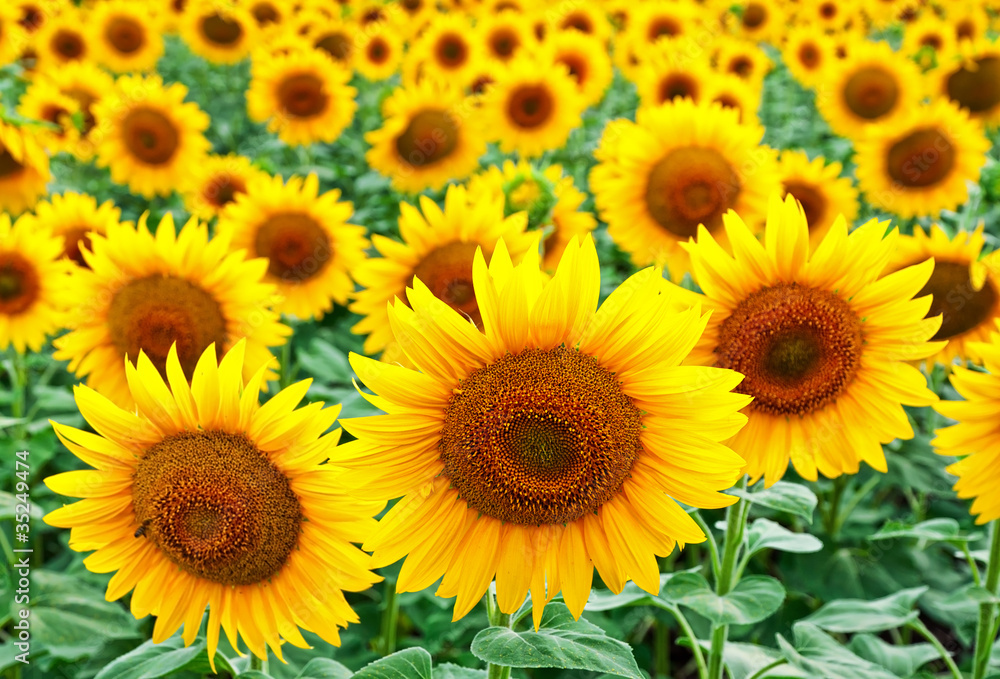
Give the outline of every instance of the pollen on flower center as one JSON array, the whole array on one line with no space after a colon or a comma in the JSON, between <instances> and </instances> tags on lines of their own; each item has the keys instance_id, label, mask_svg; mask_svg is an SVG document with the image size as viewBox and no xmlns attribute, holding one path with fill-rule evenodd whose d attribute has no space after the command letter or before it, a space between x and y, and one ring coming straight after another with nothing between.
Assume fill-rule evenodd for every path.
<instances>
[{"instance_id":1,"label":"pollen on flower center","mask_svg":"<svg viewBox=\"0 0 1000 679\"><path fill-rule=\"evenodd\" d=\"M122 122L122 133L125 145L132 154L144 162L153 165L159 165L168 162L179 148L179 135L176 126L162 113L147 108L137 108L127 114Z\"/></svg>"},{"instance_id":2,"label":"pollen on flower center","mask_svg":"<svg viewBox=\"0 0 1000 679\"><path fill-rule=\"evenodd\" d=\"M540 85L535 86L528 85L517 88L511 95L508 103L507 112L512 122L522 128L535 128L547 122L551 116L554 105L552 96L547 87Z\"/></svg>"},{"instance_id":3,"label":"pollen on flower center","mask_svg":"<svg viewBox=\"0 0 1000 679\"><path fill-rule=\"evenodd\" d=\"M704 224L710 231L721 225L721 217L734 203L740 191L741 183L735 171L722 155L713 149L696 147L681 147L670 152L651 169L646 190L647 206L652 217L662 226L675 235L685 238L697 235L698 224Z\"/></svg>"},{"instance_id":4,"label":"pollen on flower center","mask_svg":"<svg viewBox=\"0 0 1000 679\"><path fill-rule=\"evenodd\" d=\"M963 107L975 113L987 111L1000 104L1000 57L994 56L987 56L971 60L971 67L964 66L948 77L946 84L948 97Z\"/></svg>"},{"instance_id":5,"label":"pollen on flower center","mask_svg":"<svg viewBox=\"0 0 1000 679\"><path fill-rule=\"evenodd\" d=\"M300 282L315 275L330 261L332 254L330 240L325 230L314 220L306 214L289 212L276 214L268 219L258 228L255 241L256 255L269 258L269 273L287 282Z\"/></svg>"},{"instance_id":6,"label":"pollen on flower center","mask_svg":"<svg viewBox=\"0 0 1000 679\"><path fill-rule=\"evenodd\" d=\"M939 340L955 337L975 328L990 318L998 301L998 295L992 283L987 281L981 289L975 290L969 275L969 265L957 262L937 261L930 279L917 295L933 294L933 300L926 317L942 315L941 327L932 339Z\"/></svg>"},{"instance_id":7,"label":"pollen on flower center","mask_svg":"<svg viewBox=\"0 0 1000 679\"><path fill-rule=\"evenodd\" d=\"M829 291L780 282L750 295L720 325L716 359L719 366L743 373L746 377L736 390L754 396L753 409L775 415L807 415L834 401L850 384L859 366L863 342L861 321L844 301Z\"/></svg>"},{"instance_id":8,"label":"pollen on flower center","mask_svg":"<svg viewBox=\"0 0 1000 679\"><path fill-rule=\"evenodd\" d=\"M404 131L396 140L396 149L400 157L411 165L419 167L433 164L451 155L458 143L458 128L452 117L446 111L432 110L423 110L414 115Z\"/></svg>"},{"instance_id":9,"label":"pollen on flower center","mask_svg":"<svg viewBox=\"0 0 1000 679\"><path fill-rule=\"evenodd\" d=\"M211 431L185 432L170 436L148 449L140 460L134 476L133 503L137 522L144 527L142 535L149 539L183 570L198 577L229 586L249 585L266 581L280 570L297 544L302 520L300 505L285 476L245 435Z\"/></svg>"},{"instance_id":10,"label":"pollen on flower center","mask_svg":"<svg viewBox=\"0 0 1000 679\"><path fill-rule=\"evenodd\" d=\"M131 54L142 48L145 42L144 30L141 24L132 18L122 16L113 18L105 28L105 39L119 52L126 54Z\"/></svg>"},{"instance_id":11,"label":"pollen on flower center","mask_svg":"<svg viewBox=\"0 0 1000 679\"><path fill-rule=\"evenodd\" d=\"M948 137L935 127L915 130L892 145L888 151L887 164L887 171L891 179L906 188L920 188L930 186L942 181L951 173L956 161L956 152L954 144Z\"/></svg>"},{"instance_id":12,"label":"pollen on flower center","mask_svg":"<svg viewBox=\"0 0 1000 679\"><path fill-rule=\"evenodd\" d=\"M205 290L184 279L167 276L152 276L130 282L115 294L108 311L108 326L113 342L120 353L135 361L142 349L163 377L166 373L166 361L171 345L175 343L180 363L186 375L190 376L201 354L213 341L219 347L224 346L227 336L226 321L218 302Z\"/></svg>"},{"instance_id":13,"label":"pollen on flower center","mask_svg":"<svg viewBox=\"0 0 1000 679\"><path fill-rule=\"evenodd\" d=\"M327 107L329 98L324 89L322 80L311 74L304 73L288 77L278 86L277 98L281 103L283 109L292 116L300 118L307 118L315 116L323 112Z\"/></svg>"},{"instance_id":14,"label":"pollen on flower center","mask_svg":"<svg viewBox=\"0 0 1000 679\"><path fill-rule=\"evenodd\" d=\"M222 45L231 45L237 42L241 37L243 33L243 29L239 23L224 17L218 14L213 14L202 19L201 24L201 30L206 39L211 42Z\"/></svg>"},{"instance_id":15,"label":"pollen on flower center","mask_svg":"<svg viewBox=\"0 0 1000 679\"><path fill-rule=\"evenodd\" d=\"M34 267L20 255L13 253L0 255L0 314L8 316L17 314L29 309L37 298L40 291L40 283L38 275Z\"/></svg>"},{"instance_id":16,"label":"pollen on flower center","mask_svg":"<svg viewBox=\"0 0 1000 679\"><path fill-rule=\"evenodd\" d=\"M859 117L870 120L883 116L892 110L899 98L899 89L895 79L892 74L878 67L869 67L859 71L852 76L846 84L843 93L844 101L850 110Z\"/></svg>"},{"instance_id":17,"label":"pollen on flower center","mask_svg":"<svg viewBox=\"0 0 1000 679\"><path fill-rule=\"evenodd\" d=\"M481 513L502 521L528 525L556 524L572 521L596 510L618 493L640 451L641 414L610 372L592 357L564 346L548 350L532 349L509 355L471 373L461 384L450 401L441 434L440 449L445 474L466 502Z\"/></svg>"}]
</instances>

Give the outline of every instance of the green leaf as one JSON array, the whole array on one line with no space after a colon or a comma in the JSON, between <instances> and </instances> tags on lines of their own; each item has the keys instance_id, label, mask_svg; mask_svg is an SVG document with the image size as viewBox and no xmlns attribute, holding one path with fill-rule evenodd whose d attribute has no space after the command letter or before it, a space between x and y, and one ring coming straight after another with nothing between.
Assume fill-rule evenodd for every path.
<instances>
[{"instance_id":1,"label":"green leaf","mask_svg":"<svg viewBox=\"0 0 1000 679\"><path fill-rule=\"evenodd\" d=\"M662 599L688 607L716 624L747 624L764 620L778 610L784 600L785 590L776 579L766 576L752 576L742 579L732 591L721 597L714 592L704 577L694 573L684 573L669 580L661 593Z\"/></svg>"},{"instance_id":2,"label":"green leaf","mask_svg":"<svg viewBox=\"0 0 1000 679\"><path fill-rule=\"evenodd\" d=\"M433 679L486 679L488 673L484 670L467 668L448 663L444 663L435 667L433 673Z\"/></svg>"},{"instance_id":3,"label":"green leaf","mask_svg":"<svg viewBox=\"0 0 1000 679\"><path fill-rule=\"evenodd\" d=\"M472 653L483 661L512 667L557 668L600 671L634 679L643 679L629 645L608 637L602 629L584 619L574 620L565 605L554 602L545 606L540 632L528 631L519 633L504 627L491 627L481 631L474 639L471 647Z\"/></svg>"},{"instance_id":4,"label":"green leaf","mask_svg":"<svg viewBox=\"0 0 1000 679\"><path fill-rule=\"evenodd\" d=\"M94 679L157 679L182 670L206 649L206 642L202 639L197 640L190 646L185 648L182 637L175 636L159 644L147 641L128 653L119 657L102 669Z\"/></svg>"},{"instance_id":5,"label":"green leaf","mask_svg":"<svg viewBox=\"0 0 1000 679\"><path fill-rule=\"evenodd\" d=\"M959 524L955 519L947 518L935 518L912 525L894 521L887 522L879 531L872 535L869 539L874 541L879 540L911 538L929 541L941 541L956 544L965 543L979 539L982 535L978 533L964 534L961 530Z\"/></svg>"},{"instance_id":6,"label":"green leaf","mask_svg":"<svg viewBox=\"0 0 1000 679\"><path fill-rule=\"evenodd\" d=\"M639 588L635 583L630 581L626 584L621 592L616 594L608 590L592 589L591 593L585 608L588 611L604 611L633 606L657 606L662 608L665 604L662 600ZM696 573L702 568L698 566L687 570L660 574L660 590L662 591L669 580L680 575Z\"/></svg>"},{"instance_id":7,"label":"green leaf","mask_svg":"<svg viewBox=\"0 0 1000 679\"><path fill-rule=\"evenodd\" d=\"M801 621L831 632L879 632L903 626L919 616L919 612L912 609L919 597L927 591L927 586L917 588L905 589L883 598L871 601L852 599L844 599L831 601Z\"/></svg>"},{"instance_id":8,"label":"green leaf","mask_svg":"<svg viewBox=\"0 0 1000 679\"><path fill-rule=\"evenodd\" d=\"M723 649L723 661L727 668L731 679L748 679L765 667L781 657L781 653L773 649L748 643L727 641ZM808 679L808 675L801 670L791 665L780 665L767 672L763 676L772 679L791 677ZM703 642L706 649L710 648L710 642Z\"/></svg>"},{"instance_id":9,"label":"green leaf","mask_svg":"<svg viewBox=\"0 0 1000 679\"><path fill-rule=\"evenodd\" d=\"M432 659L430 654L424 649L417 647L403 650L382 658L371 663L353 675L353 679L432 679Z\"/></svg>"},{"instance_id":10,"label":"green leaf","mask_svg":"<svg viewBox=\"0 0 1000 679\"><path fill-rule=\"evenodd\" d=\"M315 336L307 347L297 353L296 360L299 365L309 376L314 377L316 381L328 384L351 384L353 373L346 355L340 350L325 340Z\"/></svg>"},{"instance_id":11,"label":"green leaf","mask_svg":"<svg viewBox=\"0 0 1000 679\"><path fill-rule=\"evenodd\" d=\"M814 536L807 533L796 533L775 522L765 518L758 518L751 523L748 530L748 554L752 555L767 549L796 553L810 553L820 551L823 547L823 542Z\"/></svg>"},{"instance_id":12,"label":"green leaf","mask_svg":"<svg viewBox=\"0 0 1000 679\"><path fill-rule=\"evenodd\" d=\"M930 643L921 643L909 645L898 646L890 644L871 634L859 634L852 638L848 648L860 657L880 665L899 677L911 677L919 668L927 663L939 658L937 650Z\"/></svg>"},{"instance_id":13,"label":"green leaf","mask_svg":"<svg viewBox=\"0 0 1000 679\"><path fill-rule=\"evenodd\" d=\"M729 489L728 493L748 500L755 504L778 511L801 517L811 524L818 497L806 486L780 481L769 488L752 491L735 488Z\"/></svg>"},{"instance_id":14,"label":"green leaf","mask_svg":"<svg viewBox=\"0 0 1000 679\"><path fill-rule=\"evenodd\" d=\"M351 670L340 663L327 658L314 658L308 662L295 679L351 679L353 674Z\"/></svg>"},{"instance_id":15,"label":"green leaf","mask_svg":"<svg viewBox=\"0 0 1000 679\"><path fill-rule=\"evenodd\" d=\"M791 665L803 671L812 679L896 679L895 676L880 666L856 655L814 625L804 622L798 622L793 627L795 645L790 644L781 634L775 635L782 654Z\"/></svg>"}]
</instances>

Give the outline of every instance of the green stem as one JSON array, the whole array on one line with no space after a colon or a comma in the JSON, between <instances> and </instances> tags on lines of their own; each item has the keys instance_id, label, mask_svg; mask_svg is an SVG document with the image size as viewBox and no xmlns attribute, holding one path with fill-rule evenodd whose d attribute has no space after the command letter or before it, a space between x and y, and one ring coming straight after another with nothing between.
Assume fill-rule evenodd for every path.
<instances>
[{"instance_id":1,"label":"green stem","mask_svg":"<svg viewBox=\"0 0 1000 679\"><path fill-rule=\"evenodd\" d=\"M510 627L511 623L511 615L501 612L496 602L494 594L491 587L491 591L487 593L486 598L487 610L490 626ZM487 670L487 679L509 679L512 667L488 663Z\"/></svg>"},{"instance_id":2,"label":"green stem","mask_svg":"<svg viewBox=\"0 0 1000 679\"><path fill-rule=\"evenodd\" d=\"M250 659L250 663L249 667L250 671L264 672L264 660L260 658L251 652Z\"/></svg>"},{"instance_id":3,"label":"green stem","mask_svg":"<svg viewBox=\"0 0 1000 679\"><path fill-rule=\"evenodd\" d=\"M395 652L396 648L397 638L399 607L399 601L394 582L385 580L384 607L382 611L381 626L380 649L382 655L389 655Z\"/></svg>"},{"instance_id":4,"label":"green stem","mask_svg":"<svg viewBox=\"0 0 1000 679\"><path fill-rule=\"evenodd\" d=\"M955 679L963 679L961 672L955 663L951 655L944 647L938 639L926 626L921 620L915 619L907 625L912 629L930 642L948 667Z\"/></svg>"},{"instance_id":5,"label":"green stem","mask_svg":"<svg viewBox=\"0 0 1000 679\"><path fill-rule=\"evenodd\" d=\"M983 679L986 674L989 658L992 650L994 629L994 605L991 601L980 605L980 609L977 627L976 643L974 651L974 668L973 679ZM998 584L1000 584L1000 530L997 525L997 520L991 523L992 534L985 583L986 590L995 596L998 592Z\"/></svg>"},{"instance_id":6,"label":"green stem","mask_svg":"<svg viewBox=\"0 0 1000 679\"><path fill-rule=\"evenodd\" d=\"M665 623L661 620L657 619L654 626L655 676L670 677L669 646L669 629ZM692 644L696 644L696 640L692 639Z\"/></svg>"},{"instance_id":7,"label":"green stem","mask_svg":"<svg viewBox=\"0 0 1000 679\"><path fill-rule=\"evenodd\" d=\"M968 542L962 542L962 550L968 564L969 564L974 583L977 587L982 585L980 571L978 566L969 549Z\"/></svg>"},{"instance_id":8,"label":"green stem","mask_svg":"<svg viewBox=\"0 0 1000 679\"><path fill-rule=\"evenodd\" d=\"M691 516L703 531L706 536L706 541L711 557L711 566L714 581L718 580L721 567L718 550L712 531L702 516L699 511L693 511Z\"/></svg>"},{"instance_id":9,"label":"green stem","mask_svg":"<svg viewBox=\"0 0 1000 679\"><path fill-rule=\"evenodd\" d=\"M292 377L291 362L291 338L288 338L285 344L281 346L281 351L279 373L279 390L283 390L291 384Z\"/></svg>"},{"instance_id":10,"label":"green stem","mask_svg":"<svg viewBox=\"0 0 1000 679\"><path fill-rule=\"evenodd\" d=\"M9 354L12 367L11 380L13 392L13 399L11 407L11 414L14 419L22 419L25 415L27 395L28 374L25 356L10 347ZM23 440L26 435L26 423L22 422L15 426L13 433L15 440Z\"/></svg>"},{"instance_id":11,"label":"green stem","mask_svg":"<svg viewBox=\"0 0 1000 679\"><path fill-rule=\"evenodd\" d=\"M765 675L768 671L772 669L787 663L787 661L783 658L774 661L771 663L763 667L748 678L751 679L759 679Z\"/></svg>"},{"instance_id":12,"label":"green stem","mask_svg":"<svg viewBox=\"0 0 1000 679\"><path fill-rule=\"evenodd\" d=\"M691 647L698 670L699 679L707 679L708 675L708 669L700 644L684 614L678 606L671 605L666 608L675 618L684 633L690 641Z\"/></svg>"},{"instance_id":13,"label":"green stem","mask_svg":"<svg viewBox=\"0 0 1000 679\"><path fill-rule=\"evenodd\" d=\"M837 518L840 502L844 491L850 479L845 475L841 475L833 480L833 490L824 512L824 528L831 539L836 539L837 535Z\"/></svg>"},{"instance_id":14,"label":"green stem","mask_svg":"<svg viewBox=\"0 0 1000 679\"><path fill-rule=\"evenodd\" d=\"M727 508L724 547L719 576L716 582L716 592L720 597L728 594L737 584L735 569L743 541L750 502L742 498L738 502ZM717 624L713 628L709 664L709 679L723 679L723 653L728 631L728 625ZM741 488L745 490L747 485L746 476L741 480Z\"/></svg>"},{"instance_id":15,"label":"green stem","mask_svg":"<svg viewBox=\"0 0 1000 679\"><path fill-rule=\"evenodd\" d=\"M839 534L844 524L858 505L881 481L881 477L876 475L872 477L856 492L852 496L845 506L842 512L837 512L833 524L833 532L831 537L836 538Z\"/></svg>"}]
</instances>

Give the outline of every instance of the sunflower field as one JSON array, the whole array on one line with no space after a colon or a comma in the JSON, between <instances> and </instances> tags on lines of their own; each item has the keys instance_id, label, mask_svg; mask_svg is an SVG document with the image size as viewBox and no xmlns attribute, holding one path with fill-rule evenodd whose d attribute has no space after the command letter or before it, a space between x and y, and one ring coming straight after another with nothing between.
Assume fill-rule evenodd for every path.
<instances>
[{"instance_id":1,"label":"sunflower field","mask_svg":"<svg viewBox=\"0 0 1000 679\"><path fill-rule=\"evenodd\" d=\"M892 679L1000 679L1000 3L983 0L5 0L0 5L0 462L0 669L3 679Z\"/></svg>"}]
</instances>

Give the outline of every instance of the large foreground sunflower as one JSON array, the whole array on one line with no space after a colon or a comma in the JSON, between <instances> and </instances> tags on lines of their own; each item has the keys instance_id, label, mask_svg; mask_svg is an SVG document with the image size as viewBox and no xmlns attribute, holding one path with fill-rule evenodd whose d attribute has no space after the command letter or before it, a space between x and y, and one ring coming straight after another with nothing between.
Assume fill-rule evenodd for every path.
<instances>
[{"instance_id":1,"label":"large foreground sunflower","mask_svg":"<svg viewBox=\"0 0 1000 679\"><path fill-rule=\"evenodd\" d=\"M996 328L995 323L1000 317L1000 252L995 251L981 258L985 240L982 226L971 232L959 231L951 240L941 227L935 224L930 227L929 234L916 225L912 236L901 236L889 271L895 270L934 258L934 271L919 295L933 294L933 301L927 316L941 315L942 323L933 340L947 340L947 346L928 360L951 364L955 358L977 360L971 348L975 343L987 341Z\"/></svg>"},{"instance_id":2,"label":"large foreground sunflower","mask_svg":"<svg viewBox=\"0 0 1000 679\"><path fill-rule=\"evenodd\" d=\"M147 228L145 214L134 229L130 224L109 225L105 235L91 234L91 250L83 255L89 267L74 270L71 289L68 293L71 309L70 332L55 341L57 359L70 361L68 368L109 399L125 408L133 404L122 363L124 356L134 363L141 349L165 376L168 351L176 342L176 351L189 380L203 351L212 343L224 351L246 337L246 379L252 377L258 368L273 361L269 348L284 343L290 330L279 322L278 314L271 309L275 301L275 287L262 280L268 263L261 259L246 261L242 252L230 254L228 241L222 236L209 239L207 226L192 218L177 234L171 214L166 213L153 235Z\"/></svg>"},{"instance_id":3,"label":"large foreground sunflower","mask_svg":"<svg viewBox=\"0 0 1000 679\"><path fill-rule=\"evenodd\" d=\"M38 198L46 193L46 185L51 177L48 156L31 133L24 129L0 121L0 210L16 214L34 205Z\"/></svg>"},{"instance_id":4,"label":"large foreground sunflower","mask_svg":"<svg viewBox=\"0 0 1000 679\"><path fill-rule=\"evenodd\" d=\"M366 134L365 139L372 147L366 154L366 161L375 169L392 180L393 187L400 191L411 192L441 188L448 180L465 178L479 166L479 159L486 150L486 144L476 116L470 115L472 106L459 87L438 80L424 79L418 83L396 88L383 104L384 121L382 127Z\"/></svg>"},{"instance_id":5,"label":"large foreground sunflower","mask_svg":"<svg viewBox=\"0 0 1000 679\"><path fill-rule=\"evenodd\" d=\"M572 614L579 618L589 595L595 566L610 589L618 593L630 578L646 591L658 593L660 577L656 556L706 537L677 501L696 507L721 507L735 500L719 492L738 480L743 460L718 442L733 435L746 421L738 412L750 398L730 392L743 377L730 370L679 366L708 321L699 309L672 312L658 271L649 268L628 279L598 310L599 266L592 240L570 243L553 278L546 280L532 251L515 267L501 241L489 263L477 253L472 281L482 317L482 330L439 300L418 280L408 292L409 306L397 300L388 313L393 332L417 371L351 354L352 365L387 415L345 420L341 424L358 439L336 450L331 461L346 470L341 482L374 500L402 497L363 545L373 553L373 568L405 558L397 583L397 591L420 591L442 578L437 595L456 598L453 618L461 618L480 601L495 577L499 609L512 614L531 591L535 624L540 624L543 606L561 591Z\"/></svg>"},{"instance_id":6,"label":"large foreground sunflower","mask_svg":"<svg viewBox=\"0 0 1000 679\"><path fill-rule=\"evenodd\" d=\"M268 121L268 130L275 133L289 145L306 145L316 142L332 143L352 121L357 106L354 99L358 91L347 84L352 73L319 50L310 50L291 55L280 55L256 61L249 89L246 94L248 112L251 119L259 122Z\"/></svg>"},{"instance_id":7,"label":"large foreground sunflower","mask_svg":"<svg viewBox=\"0 0 1000 679\"><path fill-rule=\"evenodd\" d=\"M182 627L185 646L194 642L208 606L207 645L212 667L222 628L235 649L241 637L254 655L265 659L268 648L281 659L283 642L309 649L298 628L310 631L339 646L339 628L358 621L342 592L365 590L380 579L368 569L369 557L352 545L371 534L381 503L345 496L331 467L320 464L332 453L341 430L323 434L334 422L340 407L322 409L322 402L295 409L309 387L309 380L292 385L261 406L257 400L267 369L255 367L244 387L245 375L254 362L244 363L245 344L241 341L218 362L214 344L201 353L191 385L175 349L169 350L165 376L143 352L136 367L124 364L135 409L123 410L84 385L75 389L78 407L96 434L54 423L54 429L67 448L94 469L66 472L45 479L55 493L84 499L49 513L44 520L50 525L70 529L70 547L77 551L95 551L83 561L91 572L112 573L106 599L115 600L132 591L130 607L135 617L156 616L152 639L159 644Z\"/></svg>"},{"instance_id":8,"label":"large foreground sunflower","mask_svg":"<svg viewBox=\"0 0 1000 679\"><path fill-rule=\"evenodd\" d=\"M673 280L679 280L688 268L688 256L679 244L696 235L700 223L724 242L721 217L729 208L737 211L752 226L762 225L769 195L781 188L773 150L758 145L765 130L753 121L738 122L739 112L714 104L697 105L685 98L654 109L639 110L636 121L614 121L607 126L595 156L601 161L591 172L590 185L597 205L609 227L608 233L639 267L652 263L666 265Z\"/></svg>"},{"instance_id":9,"label":"large foreground sunflower","mask_svg":"<svg viewBox=\"0 0 1000 679\"><path fill-rule=\"evenodd\" d=\"M391 362L407 358L394 342L387 309L394 299L406 300L406 290L417 278L439 299L480 327L482 320L474 290L472 272L475 253L480 250L489 258L501 237L508 245L508 252L518 259L536 240L524 232L527 222L524 211L505 217L504 195L480 195L472 202L464 187L451 186L446 194L444 211L426 195L419 198L420 210L407 203L400 203L399 231L402 243L374 234L371 242L382 257L366 259L353 274L364 289L356 293L350 310L365 317L352 328L353 333L368 335L364 345L364 353L372 355L385 350L384 359Z\"/></svg>"},{"instance_id":10,"label":"large foreground sunflower","mask_svg":"<svg viewBox=\"0 0 1000 679\"><path fill-rule=\"evenodd\" d=\"M9 214L0 214L0 351L5 351L11 344L19 354L28 349L40 351L47 335L51 334L60 328L65 320L65 302L68 285L68 275L71 265L60 259L61 240L46 229L36 228L23 217L12 225Z\"/></svg>"},{"instance_id":11,"label":"large foreground sunflower","mask_svg":"<svg viewBox=\"0 0 1000 679\"><path fill-rule=\"evenodd\" d=\"M110 226L120 224L120 210L110 199L99 205L93 196L71 192L49 196L48 200L39 202L34 208L34 214L25 214L22 218L36 230L47 230L62 240L62 257L84 267L88 266L82 252L82 248L91 249L91 236L106 234ZM130 227L132 222L126 222Z\"/></svg>"},{"instance_id":12,"label":"large foreground sunflower","mask_svg":"<svg viewBox=\"0 0 1000 679\"><path fill-rule=\"evenodd\" d=\"M303 318L320 318L332 308L333 302L343 305L353 288L351 273L364 259L368 244L364 227L346 223L353 212L353 203L340 201L340 191L336 189L320 194L318 176L311 174L304 178L292 177L284 184L281 177L264 176L251 181L246 192L239 194L223 211L218 222L218 232L230 238L232 249L247 252L248 257L267 258L266 280L276 285L283 299L277 307L280 312Z\"/></svg>"},{"instance_id":13,"label":"large foreground sunflower","mask_svg":"<svg viewBox=\"0 0 1000 679\"><path fill-rule=\"evenodd\" d=\"M190 168L200 162L211 146L202 133L209 127L209 117L194 102L183 102L188 88L177 82L165 87L159 76L122 76L117 82L114 90L96 104L94 110L99 132L91 135L97 145L98 165L110 168L112 180L147 198L157 195L167 195L183 185Z\"/></svg>"},{"instance_id":14,"label":"large foreground sunflower","mask_svg":"<svg viewBox=\"0 0 1000 679\"><path fill-rule=\"evenodd\" d=\"M977 182L990 144L979 125L953 103L943 98L929 104L913 108L897 122L868 126L864 139L857 144L856 171L860 186L868 201L875 206L902 216L935 216L943 209L953 209L965 202L968 196L968 182Z\"/></svg>"},{"instance_id":15,"label":"large foreground sunflower","mask_svg":"<svg viewBox=\"0 0 1000 679\"><path fill-rule=\"evenodd\" d=\"M790 460L801 477L815 481L819 472L828 478L857 472L862 460L879 471L887 471L882 444L914 434L902 405L923 406L937 400L920 371L908 363L934 354L944 343L928 341L940 327L940 317L924 318L931 303L930 296L912 299L927 281L933 267L931 260L880 278L891 257L899 233L895 229L885 238L887 222L872 220L848 234L846 221L840 217L814 249L803 210L790 195L783 203L773 196L762 244L733 211L724 217L733 255L726 253L708 230L700 227L697 244L689 244L693 277L705 294L697 294L667 283L671 292L713 313L690 359L693 363L731 368L747 376L737 389L755 398L745 411L750 421L728 444L747 460L746 470L754 481L763 476L768 487L782 478Z\"/></svg>"}]
</instances>

